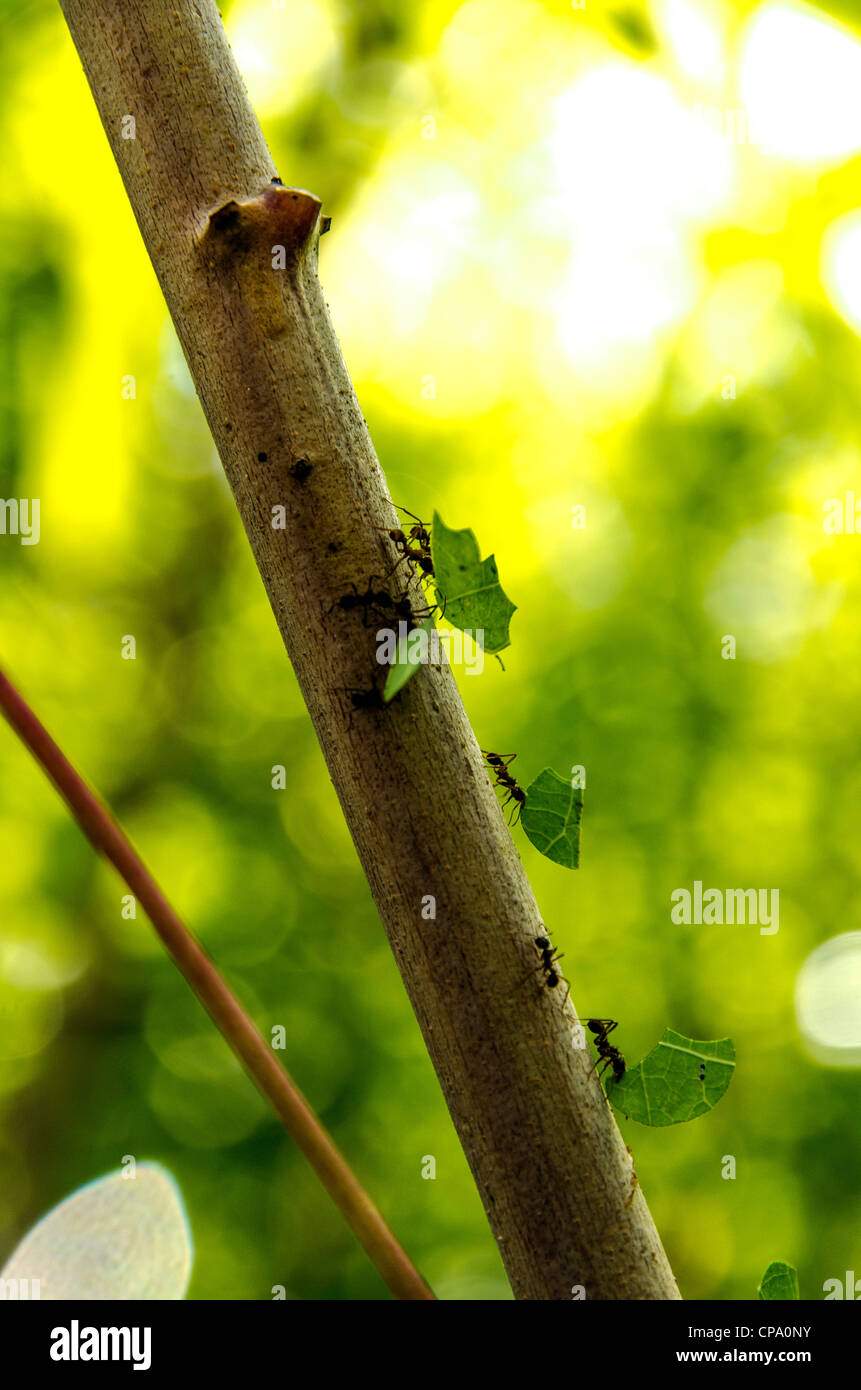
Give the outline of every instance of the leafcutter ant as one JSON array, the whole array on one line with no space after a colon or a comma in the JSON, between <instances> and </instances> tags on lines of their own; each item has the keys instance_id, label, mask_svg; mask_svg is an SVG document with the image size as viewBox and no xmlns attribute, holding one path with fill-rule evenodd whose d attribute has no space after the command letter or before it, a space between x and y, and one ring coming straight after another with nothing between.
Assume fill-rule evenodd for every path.
<instances>
[{"instance_id":1,"label":"leafcutter ant","mask_svg":"<svg viewBox=\"0 0 861 1390\"><path fill-rule=\"evenodd\" d=\"M400 508L415 521L407 534L401 527L377 527L376 529L385 530L400 555L394 569L406 558L410 560L418 569L422 578L434 578L434 568L431 552L430 533L421 520L405 508Z\"/></svg>"},{"instance_id":2,"label":"leafcutter ant","mask_svg":"<svg viewBox=\"0 0 861 1390\"><path fill-rule=\"evenodd\" d=\"M501 755L491 752L483 752L483 755L490 766L496 771L500 771L507 768L512 761L516 758L516 754Z\"/></svg>"},{"instance_id":3,"label":"leafcutter ant","mask_svg":"<svg viewBox=\"0 0 861 1390\"><path fill-rule=\"evenodd\" d=\"M517 754L502 755L482 750L483 756L494 773L495 780L493 785L502 787L508 792L502 804L504 809L512 800L515 804L515 810L508 824L515 824L519 818L526 800L526 793L519 785L508 769L511 762L516 758Z\"/></svg>"},{"instance_id":4,"label":"leafcutter ant","mask_svg":"<svg viewBox=\"0 0 861 1390\"><path fill-rule=\"evenodd\" d=\"M570 991L570 984L557 968L558 961L562 958L563 953L558 952L547 937L540 936L534 939L534 943L541 956L541 962L540 967L544 972L546 988L555 988L563 981L568 987L565 999Z\"/></svg>"},{"instance_id":5,"label":"leafcutter ant","mask_svg":"<svg viewBox=\"0 0 861 1390\"><path fill-rule=\"evenodd\" d=\"M376 684L365 690L348 690L351 702L351 710L347 728L352 728L354 714L361 710L376 710L381 711L387 708L381 692Z\"/></svg>"},{"instance_id":6,"label":"leafcutter ant","mask_svg":"<svg viewBox=\"0 0 861 1390\"><path fill-rule=\"evenodd\" d=\"M369 625L368 618L372 609L409 621L414 617L409 597L405 595L396 600L384 589L375 590L373 586L374 576L370 576L366 591L360 593L355 584L351 584L352 593L345 593L331 605L330 613L336 606L346 613L361 609L364 627Z\"/></svg>"},{"instance_id":7,"label":"leafcutter ant","mask_svg":"<svg viewBox=\"0 0 861 1390\"><path fill-rule=\"evenodd\" d=\"M417 516L404 507L397 508L411 518L415 524L409 528L408 538L419 546L420 550L429 555L431 539L429 530Z\"/></svg>"},{"instance_id":8,"label":"leafcutter ant","mask_svg":"<svg viewBox=\"0 0 861 1390\"><path fill-rule=\"evenodd\" d=\"M544 987L554 989L561 983L565 983L567 987L563 1001L563 1006L570 990L570 984L558 968L558 962L562 957L553 946L548 937L540 936L532 940L541 958L540 963L531 970L522 983L529 979L538 969L544 972Z\"/></svg>"},{"instance_id":9,"label":"leafcutter ant","mask_svg":"<svg viewBox=\"0 0 861 1390\"><path fill-rule=\"evenodd\" d=\"M608 1042L609 1035L618 1027L618 1022L611 1019L586 1019L586 1026L594 1035L593 1042L598 1053L598 1060L594 1066L602 1068L598 1075L602 1075L608 1066L612 1069L614 1080L619 1081L626 1071L626 1063L618 1048Z\"/></svg>"},{"instance_id":10,"label":"leafcutter ant","mask_svg":"<svg viewBox=\"0 0 861 1390\"><path fill-rule=\"evenodd\" d=\"M368 690L351 691L351 700L354 710L365 709L384 709L382 694L375 685Z\"/></svg>"},{"instance_id":11,"label":"leafcutter ant","mask_svg":"<svg viewBox=\"0 0 861 1390\"><path fill-rule=\"evenodd\" d=\"M344 612L362 610L363 626L369 626L369 615L375 608L379 614L406 621L411 628L430 617L436 605L427 607L421 614L414 611L409 596L405 594L396 599L384 589L374 589L373 584L374 576L370 576L365 592L361 593L357 590L355 584L351 584L352 593L344 594L332 604L329 613L337 606Z\"/></svg>"}]
</instances>

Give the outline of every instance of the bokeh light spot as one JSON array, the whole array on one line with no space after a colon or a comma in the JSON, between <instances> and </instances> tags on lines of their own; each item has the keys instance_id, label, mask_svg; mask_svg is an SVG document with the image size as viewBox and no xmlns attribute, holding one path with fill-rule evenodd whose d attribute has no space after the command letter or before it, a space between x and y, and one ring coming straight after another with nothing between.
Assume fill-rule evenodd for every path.
<instances>
[{"instance_id":1,"label":"bokeh light spot","mask_svg":"<svg viewBox=\"0 0 861 1390\"><path fill-rule=\"evenodd\" d=\"M795 995L796 1016L799 1030L811 1054L821 1061L834 1066L861 1067L861 931L851 931L834 937L815 949L807 958L798 974Z\"/></svg>"}]
</instances>

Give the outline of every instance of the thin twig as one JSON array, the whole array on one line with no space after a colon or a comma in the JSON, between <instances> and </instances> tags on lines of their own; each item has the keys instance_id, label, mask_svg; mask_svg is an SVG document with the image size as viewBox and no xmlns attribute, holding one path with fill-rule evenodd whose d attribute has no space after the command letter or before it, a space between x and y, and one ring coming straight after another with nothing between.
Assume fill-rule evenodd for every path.
<instances>
[{"instance_id":1,"label":"thin twig","mask_svg":"<svg viewBox=\"0 0 861 1390\"><path fill-rule=\"evenodd\" d=\"M174 911L118 824L82 779L10 681L0 671L0 708L10 724L53 782L95 849L113 864L147 914L164 945L196 995L260 1091L269 1102L323 1184L394 1296L409 1301L435 1298L302 1095L204 951Z\"/></svg>"}]
</instances>

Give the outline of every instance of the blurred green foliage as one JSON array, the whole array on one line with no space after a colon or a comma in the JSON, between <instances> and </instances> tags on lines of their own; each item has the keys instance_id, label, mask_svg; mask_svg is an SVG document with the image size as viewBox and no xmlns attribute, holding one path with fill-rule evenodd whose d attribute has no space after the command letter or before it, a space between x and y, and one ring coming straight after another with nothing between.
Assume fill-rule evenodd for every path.
<instances>
[{"instance_id":1,"label":"blurred green foliage","mask_svg":"<svg viewBox=\"0 0 861 1390\"><path fill-rule=\"evenodd\" d=\"M826 232L855 209L861 137L816 127L817 152L793 158L712 139L692 109L737 110L750 5L668 4L626 9L628 33L655 34L655 45L623 43L613 6L576 10L559 0L371 0L234 0L224 17L283 179L318 191L336 220L321 249L321 274L393 496L420 514L475 528L518 607L505 664L460 682L481 746L516 751L524 785L544 766L587 768L580 870L567 873L515 835L584 1015L619 1018L618 1046L637 1059L671 1026L693 1037L734 1037L735 1081L715 1113L667 1133L626 1126L642 1183L686 1298L747 1298L776 1252L795 1263L808 1291L858 1265L859 1074L811 1062L795 1030L792 986L814 946L859 922L859 538L822 532L823 502L859 485L857 294L841 260L825 263ZM36 0L4 6L0 126L5 158L0 245L0 494L42 499L39 545L0 535L1 660L67 753L109 800L165 890L264 1029L285 1025L289 1068L441 1298L508 1298L503 1270L366 886L58 6ZM16 739L0 734L0 1261L43 1210L129 1153L163 1162L181 1183L197 1247L191 1298L265 1299L281 1283L291 1298L381 1298L383 1287L301 1158L239 1071L143 920L122 919L122 884L100 864ZM672 925L669 895L693 883L780 888L780 932ZM757 68L744 90L778 100ZM137 660L120 660L123 635L136 635ZM271 789L273 765L287 765L287 790ZM736 635L737 659L721 659L724 635ZM437 1158L436 1181L420 1177L426 1154ZM826 120L812 90L809 121Z\"/></svg>"}]
</instances>

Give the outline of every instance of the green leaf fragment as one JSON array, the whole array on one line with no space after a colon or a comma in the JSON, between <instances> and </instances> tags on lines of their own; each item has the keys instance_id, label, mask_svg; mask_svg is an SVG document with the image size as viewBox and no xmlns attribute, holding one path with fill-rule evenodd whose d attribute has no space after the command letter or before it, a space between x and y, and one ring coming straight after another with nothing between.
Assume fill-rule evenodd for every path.
<instances>
[{"instance_id":1,"label":"green leaf fragment","mask_svg":"<svg viewBox=\"0 0 861 1390\"><path fill-rule=\"evenodd\" d=\"M539 851L554 862L572 870L579 865L580 828L583 800L582 788L576 788L550 768L545 768L527 788L521 823L528 838Z\"/></svg>"},{"instance_id":2,"label":"green leaf fragment","mask_svg":"<svg viewBox=\"0 0 861 1390\"><path fill-rule=\"evenodd\" d=\"M471 529L450 530L435 511L432 525L431 542L437 600L443 608L445 619L458 629L471 631L476 641L489 653L493 654L510 645L509 622L516 608L501 589L494 555L481 559L478 541Z\"/></svg>"},{"instance_id":3,"label":"green leaf fragment","mask_svg":"<svg viewBox=\"0 0 861 1390\"><path fill-rule=\"evenodd\" d=\"M759 1299L764 1301L787 1300L799 1300L800 1296L797 1270L793 1266L783 1262L777 1261L770 1264L762 1277L757 1293Z\"/></svg>"},{"instance_id":4,"label":"green leaf fragment","mask_svg":"<svg viewBox=\"0 0 861 1390\"><path fill-rule=\"evenodd\" d=\"M383 691L383 699L385 703L390 702L412 677L422 664L426 664L422 659L422 653L430 639L429 635L436 625L432 617L425 620L410 633L406 643L398 643L398 659L391 665ZM410 640L413 634L423 630L428 634L427 643L416 640Z\"/></svg>"},{"instance_id":5,"label":"green leaf fragment","mask_svg":"<svg viewBox=\"0 0 861 1390\"><path fill-rule=\"evenodd\" d=\"M611 1103L631 1119L648 1126L663 1126L689 1121L711 1110L728 1088L735 1066L734 1044L730 1038L704 1041L694 1040L667 1029L657 1046L635 1065L628 1068L620 1079L607 1077L606 1091Z\"/></svg>"}]
</instances>

